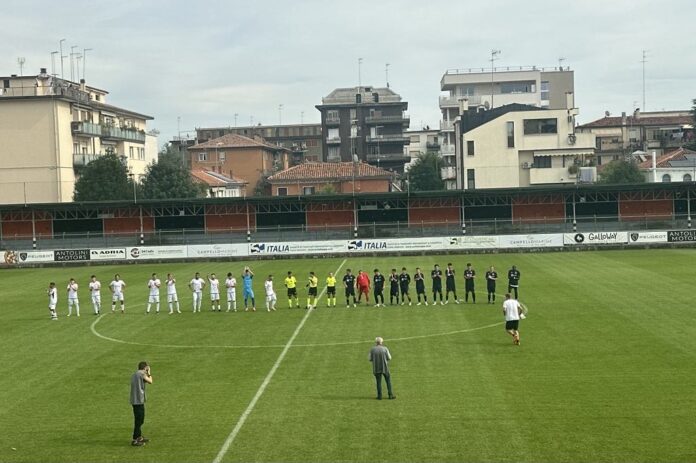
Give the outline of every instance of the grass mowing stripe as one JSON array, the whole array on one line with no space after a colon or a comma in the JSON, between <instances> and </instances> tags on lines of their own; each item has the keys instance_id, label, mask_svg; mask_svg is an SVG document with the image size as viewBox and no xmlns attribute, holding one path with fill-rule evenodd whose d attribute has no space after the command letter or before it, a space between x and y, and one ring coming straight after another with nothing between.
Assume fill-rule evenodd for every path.
<instances>
[{"instance_id":1,"label":"grass mowing stripe","mask_svg":"<svg viewBox=\"0 0 696 463\"><path fill-rule=\"evenodd\" d=\"M228 451L233 442L249 416L255 407L258 401L263 394L266 388L285 357L295 339L298 335L313 309L309 309L298 325L290 338L281 352L278 358L265 378L261 385L222 446L212 463L220 463ZM337 274L345 264L348 259L343 259L341 263L334 273ZM326 293L326 286L316 299L315 306L319 300Z\"/></svg>"}]
</instances>

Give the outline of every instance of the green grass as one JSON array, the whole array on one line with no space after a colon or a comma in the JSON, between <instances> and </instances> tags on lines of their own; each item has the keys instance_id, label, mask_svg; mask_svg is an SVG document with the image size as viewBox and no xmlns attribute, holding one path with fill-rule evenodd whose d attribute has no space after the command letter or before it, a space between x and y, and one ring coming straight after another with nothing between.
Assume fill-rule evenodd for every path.
<instances>
[{"instance_id":1,"label":"green grass","mask_svg":"<svg viewBox=\"0 0 696 463\"><path fill-rule=\"evenodd\" d=\"M463 290L462 271L469 260L478 271L478 305L345 309L339 292L339 307L312 312L223 461L492 461L585 462L696 461L696 415L693 284L694 249L533 254L362 258L348 260L343 268L430 267L452 261L458 271L458 287ZM289 268L302 280L310 269L322 277L341 266L343 258L252 262L259 297L265 274L274 273L279 300L277 313L210 313L206 298L202 314L192 315L186 283L195 271L238 274L244 263L203 263L2 270L0 279L0 461L113 462L212 461L306 313L303 309L288 310L281 280ZM487 265L495 264L502 277L513 262L522 272L521 299L531 311L521 327L522 347L514 347L503 329L500 307L486 304L483 277ZM126 316L105 314L95 327L101 335L137 344L116 343L95 336L86 284L91 273L97 273L105 287L117 270L128 284ZM151 362L155 383L149 387L144 433L153 440L142 449L128 446L133 417L128 401L130 375L142 358ZM183 315L143 315L148 276L152 272L177 274ZM375 336L383 336L394 357L391 366L397 400L377 402L367 353ZM81 283L81 318L66 318L65 286L72 275ZM44 290L49 280L57 281L60 292L58 323L49 321Z\"/></svg>"}]
</instances>

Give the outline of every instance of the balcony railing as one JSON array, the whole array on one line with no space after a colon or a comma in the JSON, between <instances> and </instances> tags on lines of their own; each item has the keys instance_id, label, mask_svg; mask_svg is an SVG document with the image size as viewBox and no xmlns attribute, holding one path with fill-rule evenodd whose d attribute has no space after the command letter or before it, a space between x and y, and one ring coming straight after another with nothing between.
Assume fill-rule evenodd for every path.
<instances>
[{"instance_id":1,"label":"balcony railing","mask_svg":"<svg viewBox=\"0 0 696 463\"><path fill-rule=\"evenodd\" d=\"M407 126L410 122L410 118L406 115L373 115L365 118L365 122L368 124L383 123L401 123Z\"/></svg>"},{"instance_id":2,"label":"balcony railing","mask_svg":"<svg viewBox=\"0 0 696 463\"><path fill-rule=\"evenodd\" d=\"M341 139L340 136L334 136L332 137L327 137L326 141L328 145L329 144L339 144L341 143Z\"/></svg>"},{"instance_id":3,"label":"balcony railing","mask_svg":"<svg viewBox=\"0 0 696 463\"><path fill-rule=\"evenodd\" d=\"M447 180L456 179L456 168L452 166L441 167L441 177L443 180Z\"/></svg>"},{"instance_id":4,"label":"balcony railing","mask_svg":"<svg viewBox=\"0 0 696 463\"><path fill-rule=\"evenodd\" d=\"M336 117L332 117L330 118L326 118L325 121L326 125L339 125L340 123L340 118Z\"/></svg>"},{"instance_id":5,"label":"balcony railing","mask_svg":"<svg viewBox=\"0 0 696 463\"><path fill-rule=\"evenodd\" d=\"M448 107L459 107L459 100L463 99L467 100L469 105L481 105L483 96L481 95L460 95L448 96L440 96L439 101L439 105L441 108Z\"/></svg>"},{"instance_id":6,"label":"balcony railing","mask_svg":"<svg viewBox=\"0 0 696 463\"><path fill-rule=\"evenodd\" d=\"M91 162L103 155L100 153L73 153L73 166L85 166Z\"/></svg>"},{"instance_id":7,"label":"balcony railing","mask_svg":"<svg viewBox=\"0 0 696 463\"><path fill-rule=\"evenodd\" d=\"M410 138L401 134L385 134L383 135L372 136L370 135L366 136L366 142L371 143L401 143L399 142L410 143Z\"/></svg>"},{"instance_id":8,"label":"balcony railing","mask_svg":"<svg viewBox=\"0 0 696 463\"><path fill-rule=\"evenodd\" d=\"M82 121L73 121L71 124L72 133L80 135L85 135L97 137L102 135L102 126L94 123Z\"/></svg>"},{"instance_id":9,"label":"balcony railing","mask_svg":"<svg viewBox=\"0 0 696 463\"><path fill-rule=\"evenodd\" d=\"M454 130L454 121L441 120L440 123L440 130L445 131L450 131Z\"/></svg>"},{"instance_id":10,"label":"balcony railing","mask_svg":"<svg viewBox=\"0 0 696 463\"><path fill-rule=\"evenodd\" d=\"M439 142L426 142L426 148L430 150L439 150L441 145L440 144Z\"/></svg>"},{"instance_id":11,"label":"balcony railing","mask_svg":"<svg viewBox=\"0 0 696 463\"><path fill-rule=\"evenodd\" d=\"M139 130L131 128L123 128L114 126L104 125L102 127L102 138L115 139L129 141L140 143L145 143L145 133Z\"/></svg>"},{"instance_id":12,"label":"balcony railing","mask_svg":"<svg viewBox=\"0 0 696 463\"><path fill-rule=\"evenodd\" d=\"M440 151L441 155L446 156L453 156L455 153L455 146L450 144L445 144L440 147Z\"/></svg>"},{"instance_id":13,"label":"balcony railing","mask_svg":"<svg viewBox=\"0 0 696 463\"><path fill-rule=\"evenodd\" d=\"M381 153L377 154L375 153L371 154L367 154L366 158L368 162L380 163L381 162L406 162L410 161L411 157L402 153Z\"/></svg>"}]
</instances>

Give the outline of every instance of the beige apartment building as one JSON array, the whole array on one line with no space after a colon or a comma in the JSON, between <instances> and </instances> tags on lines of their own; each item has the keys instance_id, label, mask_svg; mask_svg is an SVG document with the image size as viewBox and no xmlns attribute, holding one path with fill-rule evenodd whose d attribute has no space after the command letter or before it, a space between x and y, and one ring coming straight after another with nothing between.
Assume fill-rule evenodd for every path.
<instances>
[{"instance_id":1,"label":"beige apartment building","mask_svg":"<svg viewBox=\"0 0 696 463\"><path fill-rule=\"evenodd\" d=\"M120 155L137 181L145 172L147 165L157 160L157 135L147 133L146 123L153 117L107 104L108 91L51 76L43 68L38 75L1 77L0 98L0 204L70 202L73 198L74 184L84 166L101 155L111 153Z\"/></svg>"},{"instance_id":2,"label":"beige apartment building","mask_svg":"<svg viewBox=\"0 0 696 463\"><path fill-rule=\"evenodd\" d=\"M566 109L547 109L521 104L509 104L488 111L470 108L465 99L461 102L460 113L455 122L456 144L456 165L453 172L459 189L511 188L557 184L590 183L596 181L595 152L595 135L588 133L575 133L575 118L579 112L573 103L573 95L569 92Z\"/></svg>"}]
</instances>

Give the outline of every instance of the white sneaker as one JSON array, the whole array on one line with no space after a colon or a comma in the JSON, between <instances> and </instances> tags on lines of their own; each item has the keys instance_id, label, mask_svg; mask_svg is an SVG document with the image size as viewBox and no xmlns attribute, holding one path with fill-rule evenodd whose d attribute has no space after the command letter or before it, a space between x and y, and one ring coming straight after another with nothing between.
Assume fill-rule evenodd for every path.
<instances>
[{"instance_id":1,"label":"white sneaker","mask_svg":"<svg viewBox=\"0 0 696 463\"><path fill-rule=\"evenodd\" d=\"M354 308L358 306L357 305L355 302L353 305Z\"/></svg>"},{"instance_id":2,"label":"white sneaker","mask_svg":"<svg viewBox=\"0 0 696 463\"><path fill-rule=\"evenodd\" d=\"M426 300L425 302L425 306L428 306L429 304Z\"/></svg>"},{"instance_id":3,"label":"white sneaker","mask_svg":"<svg viewBox=\"0 0 696 463\"><path fill-rule=\"evenodd\" d=\"M420 306L421 306L421 302L419 302L415 305ZM427 303L426 304L427 306Z\"/></svg>"},{"instance_id":4,"label":"white sneaker","mask_svg":"<svg viewBox=\"0 0 696 463\"><path fill-rule=\"evenodd\" d=\"M407 305L412 306L412 302L408 302L410 303Z\"/></svg>"},{"instance_id":5,"label":"white sneaker","mask_svg":"<svg viewBox=\"0 0 696 463\"><path fill-rule=\"evenodd\" d=\"M444 302L442 301L440 301L440 305L444 305Z\"/></svg>"}]
</instances>

